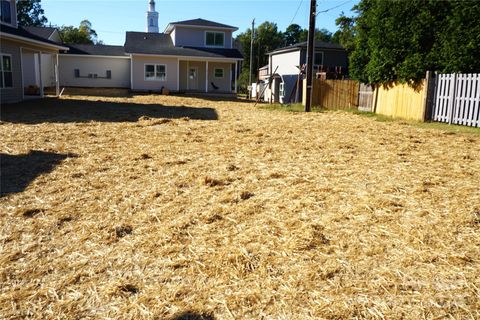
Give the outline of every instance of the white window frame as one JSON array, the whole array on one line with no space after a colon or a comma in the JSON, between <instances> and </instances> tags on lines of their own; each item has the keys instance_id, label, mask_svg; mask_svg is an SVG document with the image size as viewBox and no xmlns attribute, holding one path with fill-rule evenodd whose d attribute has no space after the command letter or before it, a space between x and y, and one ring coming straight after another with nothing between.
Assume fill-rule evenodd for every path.
<instances>
[{"instance_id":1,"label":"white window frame","mask_svg":"<svg viewBox=\"0 0 480 320\"><path fill-rule=\"evenodd\" d=\"M225 34L225 32L221 31L205 31L205 47L209 47L224 48L225 46L226 39ZM221 45L208 45L207 42L207 34L209 33L213 33L214 35L214 44L215 42L215 34L217 34L218 33L223 35L223 44Z\"/></svg>"},{"instance_id":2,"label":"white window frame","mask_svg":"<svg viewBox=\"0 0 480 320\"><path fill-rule=\"evenodd\" d=\"M143 70L144 72L144 81L153 81L166 82L167 80L167 65L165 64L146 63L145 63L144 66ZM146 73L146 68L147 64L149 66L154 66L154 77L152 78L147 78ZM165 70L165 74L164 78L161 78L157 77L157 67L160 67L158 66L163 66Z\"/></svg>"},{"instance_id":3,"label":"white window frame","mask_svg":"<svg viewBox=\"0 0 480 320\"><path fill-rule=\"evenodd\" d=\"M3 84L0 88L3 89L11 89L14 87L13 74L13 61L12 56L13 55L9 54L0 53L0 73L2 78L2 82ZM4 71L3 68L3 57L6 56L10 58L10 64L11 70L9 71ZM5 87L5 72L10 72L12 75L12 86L7 87L6 85Z\"/></svg>"},{"instance_id":4,"label":"white window frame","mask_svg":"<svg viewBox=\"0 0 480 320\"><path fill-rule=\"evenodd\" d=\"M225 76L225 69L223 68L214 68L214 78L219 79L223 79ZM216 71L218 70L222 70L222 76L220 77L216 75Z\"/></svg>"}]
</instances>

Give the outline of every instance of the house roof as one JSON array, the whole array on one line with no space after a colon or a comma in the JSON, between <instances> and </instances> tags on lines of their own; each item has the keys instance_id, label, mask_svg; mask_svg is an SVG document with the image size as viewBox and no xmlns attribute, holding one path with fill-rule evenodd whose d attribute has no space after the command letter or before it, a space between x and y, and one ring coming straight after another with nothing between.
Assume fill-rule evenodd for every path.
<instances>
[{"instance_id":1,"label":"house roof","mask_svg":"<svg viewBox=\"0 0 480 320\"><path fill-rule=\"evenodd\" d=\"M293 45L273 50L273 51L266 53L269 55L281 52L294 51L307 48L307 42L302 42ZM315 41L315 48L318 49L322 49L341 50L345 50L344 47L339 44L323 42L321 41Z\"/></svg>"},{"instance_id":2,"label":"house roof","mask_svg":"<svg viewBox=\"0 0 480 320\"><path fill-rule=\"evenodd\" d=\"M188 20L173 22L169 23L165 31L167 33L171 32L174 26L179 26L177 25L185 26L202 27L206 27L224 29L229 29L233 31L239 30L237 29L239 28L232 26L215 22L199 18L195 19Z\"/></svg>"},{"instance_id":3,"label":"house roof","mask_svg":"<svg viewBox=\"0 0 480 320\"><path fill-rule=\"evenodd\" d=\"M85 55L113 56L124 56L126 55L124 46L105 45L81 44L76 44L74 45L68 45L69 49L68 54Z\"/></svg>"},{"instance_id":4,"label":"house roof","mask_svg":"<svg viewBox=\"0 0 480 320\"><path fill-rule=\"evenodd\" d=\"M40 27L30 26L28 27L23 27L26 31L32 34L48 40L49 38L57 29L52 27Z\"/></svg>"},{"instance_id":5,"label":"house roof","mask_svg":"<svg viewBox=\"0 0 480 320\"><path fill-rule=\"evenodd\" d=\"M237 49L211 48L184 46L174 46L171 38L168 34L161 33L128 32L126 35L125 50L126 53L135 54L160 55L188 57L217 58L243 59L243 57Z\"/></svg>"},{"instance_id":6,"label":"house roof","mask_svg":"<svg viewBox=\"0 0 480 320\"><path fill-rule=\"evenodd\" d=\"M25 28L21 27L16 28L1 24L0 25L0 33L2 34L2 38L6 36L8 38L9 36L14 39L34 43L38 45L43 45L49 47L53 47L64 50L69 50L64 46L62 46L55 42L44 38L34 34L26 30Z\"/></svg>"}]
</instances>

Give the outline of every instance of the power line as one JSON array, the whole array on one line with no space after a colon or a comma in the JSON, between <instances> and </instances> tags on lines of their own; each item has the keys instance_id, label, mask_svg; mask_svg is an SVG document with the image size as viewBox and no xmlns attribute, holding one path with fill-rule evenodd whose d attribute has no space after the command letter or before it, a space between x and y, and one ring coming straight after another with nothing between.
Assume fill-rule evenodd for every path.
<instances>
[{"instance_id":1,"label":"power line","mask_svg":"<svg viewBox=\"0 0 480 320\"><path fill-rule=\"evenodd\" d=\"M299 6L298 6L296 11L290 23L290 25L292 24L296 17L301 6L303 2L303 0L301 0Z\"/></svg>"},{"instance_id":2,"label":"power line","mask_svg":"<svg viewBox=\"0 0 480 320\"><path fill-rule=\"evenodd\" d=\"M349 0L347 1L346 1L339 5L329 8L325 10L319 11L317 11L317 17L319 13L325 13L332 10L340 7L352 1L353 0Z\"/></svg>"}]
</instances>

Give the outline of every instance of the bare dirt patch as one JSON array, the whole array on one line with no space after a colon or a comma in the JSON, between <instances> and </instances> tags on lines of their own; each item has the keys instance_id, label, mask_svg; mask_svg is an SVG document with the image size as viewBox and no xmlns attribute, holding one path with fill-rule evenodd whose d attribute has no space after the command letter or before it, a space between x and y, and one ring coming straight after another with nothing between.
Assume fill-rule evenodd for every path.
<instances>
[{"instance_id":1,"label":"bare dirt patch","mask_svg":"<svg viewBox=\"0 0 480 320\"><path fill-rule=\"evenodd\" d=\"M352 318L419 319L448 318L461 319L480 318L480 234L479 221L480 141L477 135L413 127L399 122L380 122L353 114L338 112L307 114L254 109L250 103L188 97L136 96L123 97L67 96L59 100L37 101L2 107L0 154L9 164L2 171L2 187L9 186L0 199L0 318L233 319L345 319Z\"/></svg>"}]
</instances>

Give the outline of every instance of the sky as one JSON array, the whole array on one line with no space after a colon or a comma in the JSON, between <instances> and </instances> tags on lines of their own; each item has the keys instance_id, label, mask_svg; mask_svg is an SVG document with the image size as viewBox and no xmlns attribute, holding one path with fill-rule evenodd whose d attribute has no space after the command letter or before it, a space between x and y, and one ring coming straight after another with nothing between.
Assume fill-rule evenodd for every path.
<instances>
[{"instance_id":1,"label":"sky","mask_svg":"<svg viewBox=\"0 0 480 320\"><path fill-rule=\"evenodd\" d=\"M159 14L159 24L161 33L169 22L201 18L238 27L240 29L233 35L235 36L250 27L254 17L257 25L265 21L276 22L280 31L284 31L293 22L305 28L308 27L309 0L270 0L242 1L236 0L192 1L176 0L178 1L156 0L156 10ZM67 25L78 26L82 20L87 19L92 23L92 28L98 33L98 39L109 45L124 45L126 31L145 31L146 19L145 15L148 8L148 0L42 0L41 5L50 24L58 26ZM319 13L316 22L316 27L320 29L324 28L332 32L336 31L335 19L343 12L347 15L353 15L350 10L359 0L317 0L317 12L332 9L327 12Z\"/></svg>"}]
</instances>

